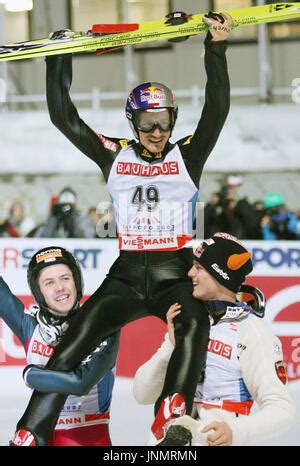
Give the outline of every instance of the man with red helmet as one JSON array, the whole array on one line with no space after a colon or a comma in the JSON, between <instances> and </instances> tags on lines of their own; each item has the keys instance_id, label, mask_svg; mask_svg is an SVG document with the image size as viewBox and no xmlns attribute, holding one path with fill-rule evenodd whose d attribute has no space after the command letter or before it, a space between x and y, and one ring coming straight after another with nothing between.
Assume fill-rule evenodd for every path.
<instances>
[{"instance_id":1,"label":"man with red helmet","mask_svg":"<svg viewBox=\"0 0 300 466\"><path fill-rule=\"evenodd\" d=\"M208 77L205 102L201 117L194 134L172 143L170 139L177 115L177 107L170 89L157 82L147 82L135 88L127 99L126 114L137 140L129 141L123 139L106 137L95 132L81 120L69 94L72 77L71 56L47 57L47 99L51 120L75 146L96 163L102 171L112 200L118 231L120 256L112 266L106 279L90 299L83 305L85 317L84 326L76 316L76 325L68 331L47 367L56 370L69 370L83 358L95 342L104 338L129 322L148 315L155 315L165 320L166 311L173 302L181 302L183 311L175 325L176 347L170 360L164 386L155 406L156 417L152 427L157 445L181 445L186 439L174 438L170 424L159 414L166 405L179 416L191 411L194 393L201 369L205 361L210 323L207 311L203 305L203 312L199 312L199 304L192 296L192 288L187 276L188 267L182 247L192 238L192 229L200 179L204 164L216 143L228 113L230 92L225 52L227 47L226 42L232 23L231 18L225 13L221 15L211 14L204 19L209 29L205 42L205 65ZM49 397L34 393L27 409L18 424L18 428L28 429L34 436L39 445L44 445L54 425L56 414L61 408L62 400L54 395ZM80 327L80 334L75 330Z\"/></svg>"}]
</instances>

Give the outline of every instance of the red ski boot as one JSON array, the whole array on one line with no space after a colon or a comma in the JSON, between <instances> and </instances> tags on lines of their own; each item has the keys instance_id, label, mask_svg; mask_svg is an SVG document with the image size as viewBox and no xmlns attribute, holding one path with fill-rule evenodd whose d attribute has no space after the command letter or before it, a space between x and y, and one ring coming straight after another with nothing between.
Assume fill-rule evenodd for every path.
<instances>
[{"instance_id":1,"label":"red ski boot","mask_svg":"<svg viewBox=\"0 0 300 466\"><path fill-rule=\"evenodd\" d=\"M20 447L25 446L37 446L37 443L33 436L31 432L25 429L19 429L15 434L14 439L10 442L10 446Z\"/></svg>"},{"instance_id":2,"label":"red ski boot","mask_svg":"<svg viewBox=\"0 0 300 466\"><path fill-rule=\"evenodd\" d=\"M151 432L148 446L183 446L191 443L192 435L189 429L182 425L174 425L179 418L185 417L186 407L184 399L181 394L176 393L165 398L161 404L151 428Z\"/></svg>"}]
</instances>

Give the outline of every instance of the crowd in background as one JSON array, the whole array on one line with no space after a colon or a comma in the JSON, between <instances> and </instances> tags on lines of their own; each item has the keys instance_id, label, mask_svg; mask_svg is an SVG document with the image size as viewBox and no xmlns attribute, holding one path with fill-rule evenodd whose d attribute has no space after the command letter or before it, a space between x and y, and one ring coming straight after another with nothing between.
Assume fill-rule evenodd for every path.
<instances>
[{"instance_id":1,"label":"crowd in background","mask_svg":"<svg viewBox=\"0 0 300 466\"><path fill-rule=\"evenodd\" d=\"M108 202L103 202L96 207L90 207L86 213L78 208L77 195L75 191L70 187L66 187L57 195L53 195L49 201L49 208L44 221L38 224L30 217L25 212L25 207L23 202L19 200L13 201L9 209L7 218L0 225L0 237L10 237L15 238L20 237L43 238L99 238L116 236L112 211L111 207ZM111 233L113 227L115 233Z\"/></svg>"},{"instance_id":2,"label":"crowd in background","mask_svg":"<svg viewBox=\"0 0 300 466\"><path fill-rule=\"evenodd\" d=\"M280 192L267 192L263 199L252 203L245 197L239 197L236 188L240 185L227 183L217 192L212 193L209 201L204 208L204 237L209 237L218 231L230 233L242 239L263 240L295 240L300 239L300 210L292 211L286 206L284 198ZM90 207L86 213L82 212L77 206L77 195L72 188L66 187L57 195L53 195L50 200L48 214L42 224L35 224L34 220L25 214L24 204L19 200L13 201L10 207L7 218L0 224L0 237L75 238L111 238L116 236L115 225L111 205L107 202L102 202L96 207Z\"/></svg>"},{"instance_id":3,"label":"crowd in background","mask_svg":"<svg viewBox=\"0 0 300 466\"><path fill-rule=\"evenodd\" d=\"M212 193L210 201L205 207L205 236L209 237L218 231L223 231L234 235L242 239L265 240L293 240L300 239L300 210L296 211L290 210L285 204L283 196L278 192L270 192L266 194L263 200L258 200L251 204L246 197L240 199L235 190L225 185L219 192Z\"/></svg>"},{"instance_id":4,"label":"crowd in background","mask_svg":"<svg viewBox=\"0 0 300 466\"><path fill-rule=\"evenodd\" d=\"M219 191L211 194L210 200L205 206L204 213L205 237L209 237L218 231L223 231L229 233L242 239L263 240L295 240L300 239L300 209L296 211L289 209L282 194L276 191L266 193L263 198L251 203L247 197L240 197L238 194L238 189L243 183L243 177L237 176L229 176L224 184Z\"/></svg>"}]
</instances>

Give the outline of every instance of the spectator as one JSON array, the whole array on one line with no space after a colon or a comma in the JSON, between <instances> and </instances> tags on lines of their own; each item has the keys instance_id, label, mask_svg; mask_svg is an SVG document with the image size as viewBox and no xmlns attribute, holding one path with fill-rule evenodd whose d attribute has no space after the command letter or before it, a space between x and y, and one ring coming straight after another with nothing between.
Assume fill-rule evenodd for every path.
<instances>
[{"instance_id":1,"label":"spectator","mask_svg":"<svg viewBox=\"0 0 300 466\"><path fill-rule=\"evenodd\" d=\"M66 187L59 194L56 202L52 206L51 212L46 222L38 228L33 237L80 238L94 238L94 228L90 218L78 210L76 205L77 201L76 193L71 188Z\"/></svg>"},{"instance_id":2,"label":"spectator","mask_svg":"<svg viewBox=\"0 0 300 466\"><path fill-rule=\"evenodd\" d=\"M293 240L297 239L297 226L298 222L297 217L293 212L287 209L283 196L277 192L270 192L265 195L264 201L265 215L263 218L261 223L263 240Z\"/></svg>"},{"instance_id":3,"label":"spectator","mask_svg":"<svg viewBox=\"0 0 300 466\"><path fill-rule=\"evenodd\" d=\"M244 182L244 178L242 176L236 175L231 175L227 177L227 184L228 188L237 188L241 186L242 186L243 182Z\"/></svg>"},{"instance_id":4,"label":"spectator","mask_svg":"<svg viewBox=\"0 0 300 466\"><path fill-rule=\"evenodd\" d=\"M255 232L257 226L254 211L254 209L246 198L239 199L235 190L228 187L229 186L224 186L219 193L220 199L219 208L220 206L220 213L218 213L216 221L217 225L213 227L215 230L220 230L238 237L242 239L251 239L255 238Z\"/></svg>"},{"instance_id":5,"label":"spectator","mask_svg":"<svg viewBox=\"0 0 300 466\"><path fill-rule=\"evenodd\" d=\"M211 193L210 201L205 205L204 214L205 237L210 237L219 230L218 225L218 217L223 208L220 205L220 194L216 192Z\"/></svg>"},{"instance_id":6,"label":"spectator","mask_svg":"<svg viewBox=\"0 0 300 466\"><path fill-rule=\"evenodd\" d=\"M96 238L98 237L96 232L96 228L98 223L100 219L100 215L98 212L96 207L90 207L88 210L88 216L94 228L94 233L93 237Z\"/></svg>"},{"instance_id":7,"label":"spectator","mask_svg":"<svg viewBox=\"0 0 300 466\"><path fill-rule=\"evenodd\" d=\"M253 205L255 218L255 222L256 226L254 234L253 239L257 239L259 240L263 239L261 225L262 220L265 215L265 213L264 204L262 200L256 200Z\"/></svg>"},{"instance_id":8,"label":"spectator","mask_svg":"<svg viewBox=\"0 0 300 466\"><path fill-rule=\"evenodd\" d=\"M297 239L300 239L300 210L298 210L300 209L296 210L295 214L297 218Z\"/></svg>"},{"instance_id":9,"label":"spectator","mask_svg":"<svg viewBox=\"0 0 300 466\"><path fill-rule=\"evenodd\" d=\"M24 206L22 202L16 199L12 204L9 210L8 218L0 225L0 237L19 237L26 236L31 229L33 228L34 224L33 220L29 217L25 216L25 211Z\"/></svg>"}]
</instances>

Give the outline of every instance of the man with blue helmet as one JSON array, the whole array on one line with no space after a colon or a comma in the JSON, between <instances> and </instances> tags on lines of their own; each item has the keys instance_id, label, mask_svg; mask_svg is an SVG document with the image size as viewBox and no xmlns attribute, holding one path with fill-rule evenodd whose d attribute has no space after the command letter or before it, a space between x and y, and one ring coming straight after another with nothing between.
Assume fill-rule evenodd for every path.
<instances>
[{"instance_id":1,"label":"man with blue helmet","mask_svg":"<svg viewBox=\"0 0 300 466\"><path fill-rule=\"evenodd\" d=\"M179 445L187 443L185 439L172 434L172 418L190 412L199 375L205 362L210 326L210 319L204 303L199 313L199 304L192 296L192 287L187 275L189 265L183 247L192 237L193 216L198 195L199 183L203 167L217 140L228 114L230 93L225 52L227 39L232 23L230 16L211 14L204 19L209 29L205 42L205 65L208 77L205 102L201 117L194 134L172 143L170 139L177 117L177 107L170 89L159 82L147 82L135 88L129 95L126 106L126 114L137 140L130 141L98 134L82 121L70 98L69 92L72 78L72 63L70 55L47 57L47 99L51 120L75 146L96 163L102 171L112 200L118 231L120 256L112 266L106 279L95 293L83 306L85 320L75 317L74 324L47 365L47 369L70 370L86 355L94 344L128 323L142 317L154 314L164 320L168 309L174 302L180 302L183 311L175 324L176 347L169 363L164 386L155 406L155 420L151 428L157 445ZM44 445L51 432L63 400L53 394L49 396L34 393L18 427L30 431L39 445ZM75 329L80 327L80 335Z\"/></svg>"}]
</instances>

